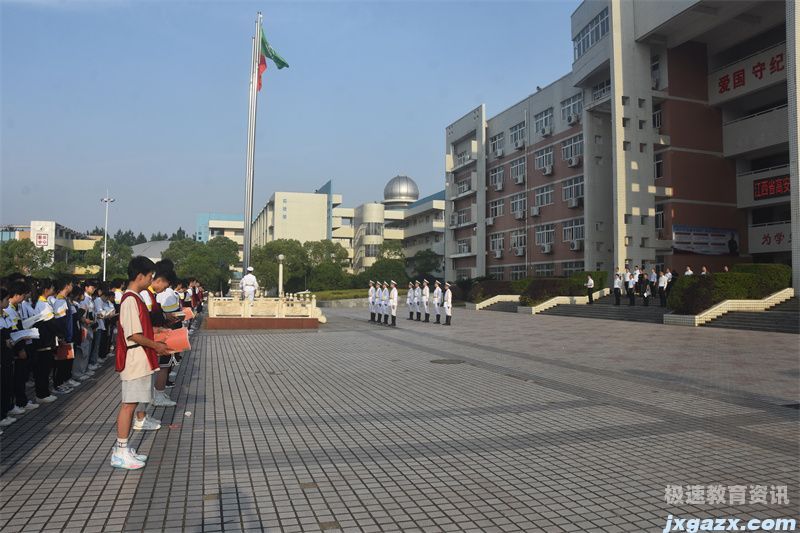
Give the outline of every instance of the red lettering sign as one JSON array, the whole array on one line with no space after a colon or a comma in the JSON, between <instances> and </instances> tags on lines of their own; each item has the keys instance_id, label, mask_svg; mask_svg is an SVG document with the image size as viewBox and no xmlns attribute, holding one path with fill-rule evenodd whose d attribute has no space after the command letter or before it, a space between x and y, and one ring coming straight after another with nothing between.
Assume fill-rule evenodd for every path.
<instances>
[{"instance_id":1,"label":"red lettering sign","mask_svg":"<svg viewBox=\"0 0 800 533\"><path fill-rule=\"evenodd\" d=\"M770 75L780 71L783 71L785 67L784 64L784 53L779 53L772 57L770 61Z\"/></svg>"},{"instance_id":2,"label":"red lettering sign","mask_svg":"<svg viewBox=\"0 0 800 533\"><path fill-rule=\"evenodd\" d=\"M36 236L36 245L40 247L44 247L48 246L48 234L44 233L37 233Z\"/></svg>"},{"instance_id":3,"label":"red lettering sign","mask_svg":"<svg viewBox=\"0 0 800 533\"><path fill-rule=\"evenodd\" d=\"M740 87L745 86L745 73L744 69L740 69L733 73L733 87L736 88Z\"/></svg>"},{"instance_id":4,"label":"red lettering sign","mask_svg":"<svg viewBox=\"0 0 800 533\"><path fill-rule=\"evenodd\" d=\"M778 176L754 180L753 185L753 200L760 200L777 197L786 196L790 194L790 181L789 176Z\"/></svg>"},{"instance_id":5,"label":"red lettering sign","mask_svg":"<svg viewBox=\"0 0 800 533\"><path fill-rule=\"evenodd\" d=\"M759 80L763 78L764 73L766 66L764 62L757 62L752 68L752 72L755 77Z\"/></svg>"},{"instance_id":6,"label":"red lettering sign","mask_svg":"<svg viewBox=\"0 0 800 533\"><path fill-rule=\"evenodd\" d=\"M721 94L731 90L730 87L730 76L726 74L725 76L720 77L718 82L719 92Z\"/></svg>"}]
</instances>

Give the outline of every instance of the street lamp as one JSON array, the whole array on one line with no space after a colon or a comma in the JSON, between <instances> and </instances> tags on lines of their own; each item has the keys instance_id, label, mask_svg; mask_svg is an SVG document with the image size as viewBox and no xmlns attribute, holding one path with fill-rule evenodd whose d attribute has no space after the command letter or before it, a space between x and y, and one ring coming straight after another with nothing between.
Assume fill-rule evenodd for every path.
<instances>
[{"instance_id":1,"label":"street lamp","mask_svg":"<svg viewBox=\"0 0 800 533\"><path fill-rule=\"evenodd\" d=\"M278 297L281 298L283 297L283 261L285 260L285 256L283 254L279 254L278 257L279 264L278 279Z\"/></svg>"},{"instance_id":2,"label":"street lamp","mask_svg":"<svg viewBox=\"0 0 800 533\"><path fill-rule=\"evenodd\" d=\"M107 191L106 197L100 199L105 205L105 215L103 256L103 281L106 282L106 272L107 250L108 226L108 220L109 204L115 201L115 198L110 198L108 190Z\"/></svg>"}]
</instances>

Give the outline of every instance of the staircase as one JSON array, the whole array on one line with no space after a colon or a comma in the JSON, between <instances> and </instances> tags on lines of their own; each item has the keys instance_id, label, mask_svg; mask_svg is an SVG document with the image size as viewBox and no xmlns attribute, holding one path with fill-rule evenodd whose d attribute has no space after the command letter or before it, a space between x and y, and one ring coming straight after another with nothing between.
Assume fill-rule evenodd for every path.
<instances>
[{"instance_id":1,"label":"staircase","mask_svg":"<svg viewBox=\"0 0 800 533\"><path fill-rule=\"evenodd\" d=\"M592 305L561 304L539 313L545 315L551 315L626 321L626 322L663 323L663 315L667 313L669 309L660 307L658 297L650 298L649 307L642 306L642 298L636 296L636 306L629 306L627 298L623 295L619 306L615 306L613 294L596 300Z\"/></svg>"},{"instance_id":2,"label":"staircase","mask_svg":"<svg viewBox=\"0 0 800 533\"><path fill-rule=\"evenodd\" d=\"M753 312L737 311L729 312L703 325L706 327L711 327L748 330L790 333L800 334L800 301L797 296L792 298L765 311L759 312Z\"/></svg>"},{"instance_id":3,"label":"staircase","mask_svg":"<svg viewBox=\"0 0 800 533\"><path fill-rule=\"evenodd\" d=\"M516 313L519 302L497 302L486 307L481 310L495 311Z\"/></svg>"}]
</instances>

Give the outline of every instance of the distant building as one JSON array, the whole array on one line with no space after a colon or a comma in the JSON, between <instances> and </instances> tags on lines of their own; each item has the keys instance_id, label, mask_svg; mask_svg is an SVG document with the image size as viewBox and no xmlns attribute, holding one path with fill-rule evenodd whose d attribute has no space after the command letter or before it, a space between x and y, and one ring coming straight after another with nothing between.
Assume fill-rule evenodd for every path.
<instances>
[{"instance_id":1,"label":"distant building","mask_svg":"<svg viewBox=\"0 0 800 533\"><path fill-rule=\"evenodd\" d=\"M157 262L161 260L164 252L169 248L171 241L167 240L161 241L150 241L132 246L132 256L143 256L148 258L154 262Z\"/></svg>"},{"instance_id":2,"label":"distant building","mask_svg":"<svg viewBox=\"0 0 800 533\"><path fill-rule=\"evenodd\" d=\"M243 258L244 228L244 219L243 215L212 213L200 213L197 216L195 235L195 241L206 243L215 237L223 236L237 243L239 247L239 263L234 267L237 271L241 272Z\"/></svg>"}]
</instances>

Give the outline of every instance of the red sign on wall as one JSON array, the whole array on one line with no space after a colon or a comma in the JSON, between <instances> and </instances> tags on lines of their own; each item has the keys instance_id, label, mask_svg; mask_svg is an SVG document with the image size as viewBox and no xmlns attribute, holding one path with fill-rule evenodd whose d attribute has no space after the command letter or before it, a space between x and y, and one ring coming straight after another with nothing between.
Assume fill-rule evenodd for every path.
<instances>
[{"instance_id":1,"label":"red sign on wall","mask_svg":"<svg viewBox=\"0 0 800 533\"><path fill-rule=\"evenodd\" d=\"M788 196L790 193L790 179L788 175L784 176L772 177L755 180L753 182L753 200L760 200L783 196Z\"/></svg>"},{"instance_id":2,"label":"red sign on wall","mask_svg":"<svg viewBox=\"0 0 800 533\"><path fill-rule=\"evenodd\" d=\"M47 233L37 233L36 236L36 246L40 247L44 247L48 246L49 237Z\"/></svg>"}]
</instances>

